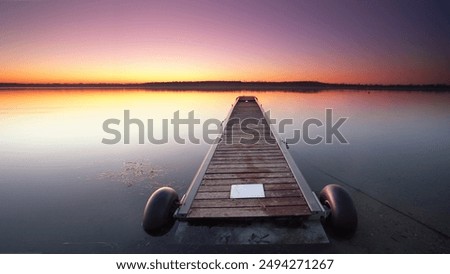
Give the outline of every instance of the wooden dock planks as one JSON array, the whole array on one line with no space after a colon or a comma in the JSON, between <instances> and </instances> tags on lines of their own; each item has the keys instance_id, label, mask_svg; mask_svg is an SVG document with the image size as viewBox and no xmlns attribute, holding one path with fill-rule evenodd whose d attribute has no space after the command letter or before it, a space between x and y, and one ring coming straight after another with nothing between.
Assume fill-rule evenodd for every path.
<instances>
[{"instance_id":1,"label":"wooden dock planks","mask_svg":"<svg viewBox=\"0 0 450 274\"><path fill-rule=\"evenodd\" d=\"M240 97L231 113L220 142L217 146L205 172L200 185L186 217L194 219L209 218L277 217L310 216L311 211L282 152L274 138L259 106L253 97ZM265 198L250 198L230 199L231 184L263 184L265 194Z\"/></svg>"}]
</instances>

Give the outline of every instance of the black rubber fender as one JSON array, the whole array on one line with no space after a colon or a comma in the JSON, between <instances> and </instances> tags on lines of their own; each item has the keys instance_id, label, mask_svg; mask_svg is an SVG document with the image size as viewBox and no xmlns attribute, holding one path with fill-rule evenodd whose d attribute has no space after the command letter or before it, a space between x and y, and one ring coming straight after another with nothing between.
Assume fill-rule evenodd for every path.
<instances>
[{"instance_id":1,"label":"black rubber fender","mask_svg":"<svg viewBox=\"0 0 450 274\"><path fill-rule=\"evenodd\" d=\"M156 236L167 231L168 226L173 225L174 221L173 215L179 204L179 197L176 191L169 187L162 187L155 191L149 198L147 202L144 210L143 223L142 222L143 228L148 234Z\"/></svg>"},{"instance_id":2,"label":"black rubber fender","mask_svg":"<svg viewBox=\"0 0 450 274\"><path fill-rule=\"evenodd\" d=\"M319 195L319 199L322 204L323 205L330 210L328 215L325 220L325 225L330 226L333 231L338 234L353 234L356 230L358 222L357 212L352 199L348 193L342 186L335 184L331 184L324 187L321 191Z\"/></svg>"}]
</instances>

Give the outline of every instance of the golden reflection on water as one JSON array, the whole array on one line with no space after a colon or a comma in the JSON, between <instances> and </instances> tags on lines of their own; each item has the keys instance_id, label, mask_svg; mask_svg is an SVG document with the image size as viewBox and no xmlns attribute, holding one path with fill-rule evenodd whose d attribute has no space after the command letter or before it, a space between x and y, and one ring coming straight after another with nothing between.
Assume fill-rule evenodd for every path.
<instances>
[{"instance_id":1,"label":"golden reflection on water","mask_svg":"<svg viewBox=\"0 0 450 274\"><path fill-rule=\"evenodd\" d=\"M37 90L0 90L0 114L0 144L11 146L34 147L56 145L67 148L98 146L106 135L101 126L106 119L113 118L123 120L125 110L130 110L130 117L142 120L147 127L147 119L154 119L153 133L155 137L162 135L161 120L173 118L174 112L179 111L182 118L187 118L188 112L194 110L195 116L202 122L210 118L223 120L238 95L256 95L266 110L272 110L272 117L280 118L306 119L312 117L322 119L325 108L334 108L336 115L347 116L363 124L363 119L369 115L374 119L380 120L391 118L392 114L407 106L410 110L400 112L408 116L415 107L433 94L421 93L410 94L391 92L352 92L338 91L305 93L285 92L182 92L164 91L91 89L87 90L67 89ZM445 103L428 106L434 111L439 112L447 107ZM202 125L197 125L195 129L196 137L201 137ZM187 127L181 127L181 135L187 135ZM132 133L136 134L137 128L132 125ZM173 134L169 125L169 135Z\"/></svg>"},{"instance_id":2,"label":"golden reflection on water","mask_svg":"<svg viewBox=\"0 0 450 274\"><path fill-rule=\"evenodd\" d=\"M123 119L123 110L130 110L131 117L144 120L153 119L157 125L159 120L172 118L175 111L180 111L180 116L185 115L190 111L195 109L198 115L202 117L214 117L221 119L225 116L227 105L223 103L229 101L230 94L219 93L212 96L200 96L194 92L149 92L137 90L26 90L24 91L6 91L0 92L1 134L2 141L12 145L15 144L26 145L42 143L67 144L71 146L85 142L99 142L104 136L102 125L103 121L110 118ZM156 135L159 128L155 126Z\"/></svg>"}]
</instances>

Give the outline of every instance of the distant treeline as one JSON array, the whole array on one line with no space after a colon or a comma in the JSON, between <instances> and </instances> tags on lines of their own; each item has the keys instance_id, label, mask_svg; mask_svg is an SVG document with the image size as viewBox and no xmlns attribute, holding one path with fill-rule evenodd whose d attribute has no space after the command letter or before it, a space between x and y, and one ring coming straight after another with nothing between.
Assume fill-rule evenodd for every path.
<instances>
[{"instance_id":1,"label":"distant treeline","mask_svg":"<svg viewBox=\"0 0 450 274\"><path fill-rule=\"evenodd\" d=\"M129 84L99 83L90 84L84 83L68 84L62 83L35 84L13 83L0 83L0 88L96 88L119 89L136 89L159 90L194 91L300 91L304 92L309 91L311 92L323 90L385 90L408 91L450 91L450 85L437 84L425 85L384 85L376 84L372 85L364 84L340 84L324 83L312 81L278 82L252 82L230 81L200 81L196 82L156 82Z\"/></svg>"}]
</instances>

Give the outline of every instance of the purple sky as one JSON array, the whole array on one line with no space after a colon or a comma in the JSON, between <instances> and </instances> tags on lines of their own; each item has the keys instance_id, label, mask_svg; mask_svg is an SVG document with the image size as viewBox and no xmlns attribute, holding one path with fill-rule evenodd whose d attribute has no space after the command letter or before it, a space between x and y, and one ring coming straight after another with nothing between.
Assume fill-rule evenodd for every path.
<instances>
[{"instance_id":1,"label":"purple sky","mask_svg":"<svg viewBox=\"0 0 450 274\"><path fill-rule=\"evenodd\" d=\"M450 84L450 1L444 1L86 1L0 1L0 82L122 82L220 80L266 81L313 80L329 82L402 84L443 83Z\"/></svg>"}]
</instances>

